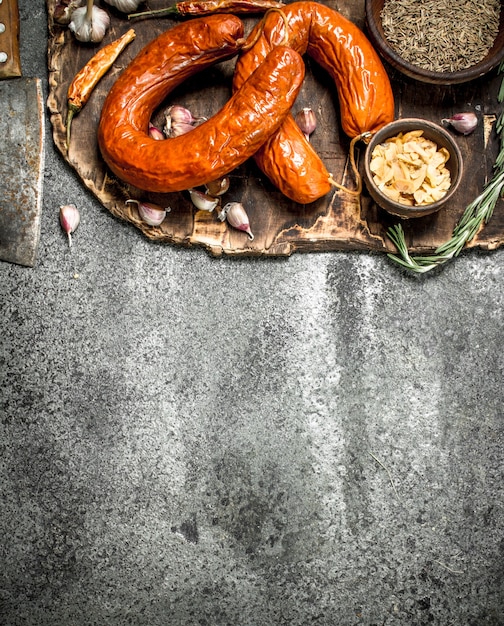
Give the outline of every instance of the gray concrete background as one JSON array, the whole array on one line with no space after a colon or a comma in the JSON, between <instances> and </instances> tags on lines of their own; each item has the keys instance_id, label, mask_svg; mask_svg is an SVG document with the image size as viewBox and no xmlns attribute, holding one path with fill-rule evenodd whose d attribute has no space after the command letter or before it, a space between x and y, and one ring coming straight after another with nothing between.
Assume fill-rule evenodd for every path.
<instances>
[{"instance_id":1,"label":"gray concrete background","mask_svg":"<svg viewBox=\"0 0 504 626\"><path fill-rule=\"evenodd\" d=\"M504 538L503 311L504 251L467 253L432 276L409 277L381 255L342 253L296 255L288 259L213 259L200 249L188 250L150 243L139 231L114 219L84 188L55 151L47 133L44 209L38 265L34 270L0 262L1 326L0 361L1 406L0 623L9 626L194 626L373 626L476 626L504 624ZM46 16L43 1L20 0L23 74L46 78ZM71 201L81 209L82 220L70 252L58 222L58 207Z\"/></svg>"}]
</instances>

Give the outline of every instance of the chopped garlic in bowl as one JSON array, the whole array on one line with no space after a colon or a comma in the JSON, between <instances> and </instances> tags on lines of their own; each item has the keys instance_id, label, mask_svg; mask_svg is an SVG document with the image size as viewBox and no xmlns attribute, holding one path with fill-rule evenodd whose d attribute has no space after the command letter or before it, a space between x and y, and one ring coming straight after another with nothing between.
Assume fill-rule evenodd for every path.
<instances>
[{"instance_id":1,"label":"chopped garlic in bowl","mask_svg":"<svg viewBox=\"0 0 504 626\"><path fill-rule=\"evenodd\" d=\"M413 130L390 138L375 147L371 156L370 168L373 174L373 181L383 193L393 200L409 206L430 204L441 199L450 188L451 180L450 172L445 166L450 156L448 150L443 147L439 148L435 143L423 136L423 130Z\"/></svg>"},{"instance_id":2,"label":"chopped garlic in bowl","mask_svg":"<svg viewBox=\"0 0 504 626\"><path fill-rule=\"evenodd\" d=\"M456 142L445 129L427 120L409 118L395 121L385 126L372 137L366 150L364 169L364 176L369 193L377 204L391 213L404 217L418 217L439 210L445 201L449 200L459 185L462 175L462 157Z\"/></svg>"}]
</instances>

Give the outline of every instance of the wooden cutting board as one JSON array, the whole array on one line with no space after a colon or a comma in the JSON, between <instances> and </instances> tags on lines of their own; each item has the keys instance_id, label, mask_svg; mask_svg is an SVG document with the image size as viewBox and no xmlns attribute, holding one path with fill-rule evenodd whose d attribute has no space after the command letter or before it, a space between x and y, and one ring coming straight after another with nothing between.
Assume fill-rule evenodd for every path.
<instances>
[{"instance_id":1,"label":"wooden cutting board","mask_svg":"<svg viewBox=\"0 0 504 626\"><path fill-rule=\"evenodd\" d=\"M398 220L372 203L365 189L359 201L342 191L336 191L309 205L299 205L284 197L262 174L251 159L231 173L231 186L223 200L242 202L247 211L255 238L251 241L247 235L220 222L215 214L196 210L185 192L166 194L145 193L121 182L106 167L98 150L96 132L104 99L115 80L130 60L151 40L177 23L173 18L141 19L131 20L108 5L100 4L111 14L111 26L103 42L95 45L79 43L67 28L56 23L52 18L56 0L47 0L49 28L48 62L49 66L49 108L55 145L85 185L114 216L133 224L152 240L183 246L200 245L214 255L287 256L296 251L365 250L384 252L395 250L385 232L392 224L402 221L410 251L414 253L430 252L447 240L467 204L477 196L490 176L498 146L492 123L499 114L497 94L501 79L497 72L465 85L449 86L424 85L405 77L388 66L396 101L396 117L422 117L438 123L455 112L474 109L482 119L478 129L468 137L456 136L465 162L464 180L450 205L437 214L411 220ZM318 127L310 140L336 181L351 188L353 179L349 162L349 140L340 127L337 93L327 75L307 57L307 76L294 110L309 106L317 113ZM100 47L116 39L132 26L137 36L97 86L85 108L73 121L71 146L68 154L65 145L66 93L72 78ZM235 60L229 60L192 79L174 91L155 114L154 122L161 124L164 110L172 104L180 104L190 109L195 116L211 117L229 99ZM501 201L490 222L468 246L492 251L504 243L504 207ZM135 210L125 203L128 198L143 199L171 209L161 227L149 227L139 220ZM364 0L340 0L337 9L365 31ZM150 9L167 7L169 0L151 0ZM243 20L248 33L259 17L248 17ZM337 4L330 1L325 3L335 9Z\"/></svg>"}]
</instances>

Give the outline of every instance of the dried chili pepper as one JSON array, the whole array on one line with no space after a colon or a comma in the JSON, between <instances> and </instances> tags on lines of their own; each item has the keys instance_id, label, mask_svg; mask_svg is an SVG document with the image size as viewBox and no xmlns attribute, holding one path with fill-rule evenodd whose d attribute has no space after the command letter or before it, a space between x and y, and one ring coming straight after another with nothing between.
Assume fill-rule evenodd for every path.
<instances>
[{"instance_id":1,"label":"dried chili pepper","mask_svg":"<svg viewBox=\"0 0 504 626\"><path fill-rule=\"evenodd\" d=\"M281 8L286 5L278 0L183 0L171 6L161 9L137 13L129 14L128 18L145 17L152 17L171 16L183 17L202 16L221 13L242 14L253 14L262 13L273 8Z\"/></svg>"},{"instance_id":2,"label":"dried chili pepper","mask_svg":"<svg viewBox=\"0 0 504 626\"><path fill-rule=\"evenodd\" d=\"M76 75L69 86L67 94L67 101L68 109L66 125L67 135L66 141L68 150L70 142L71 124L74 115L80 112L89 99L91 93L98 82L110 68L119 55L124 49L135 37L135 33L134 29L130 29L119 38L104 47L97 52Z\"/></svg>"}]
</instances>

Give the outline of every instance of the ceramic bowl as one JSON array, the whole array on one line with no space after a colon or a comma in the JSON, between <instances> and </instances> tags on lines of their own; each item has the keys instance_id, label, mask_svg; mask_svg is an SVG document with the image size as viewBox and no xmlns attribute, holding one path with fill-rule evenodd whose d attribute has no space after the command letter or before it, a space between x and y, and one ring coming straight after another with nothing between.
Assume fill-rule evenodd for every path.
<instances>
[{"instance_id":1,"label":"ceramic bowl","mask_svg":"<svg viewBox=\"0 0 504 626\"><path fill-rule=\"evenodd\" d=\"M454 138L442 127L428 120L413 118L404 118L389 123L373 135L366 148L364 159L364 181L371 197L375 203L390 213L403 218L413 218L425 216L438 211L449 202L459 187L463 173L463 161L461 152ZM451 185L445 195L438 201L426 205L410 206L392 200L384 194L374 182L370 166L372 152L376 146L390 138L414 130L422 130L425 138L431 140L440 148L445 147L450 155L445 167L450 171Z\"/></svg>"},{"instance_id":2,"label":"ceramic bowl","mask_svg":"<svg viewBox=\"0 0 504 626\"><path fill-rule=\"evenodd\" d=\"M501 0L500 22L498 34L494 43L485 58L478 63L466 69L452 72L438 72L427 70L412 64L401 57L386 39L382 26L381 15L385 0L365 0L366 21L369 39L379 53L390 65L409 77L425 83L450 85L467 82L483 76L499 65L504 58L504 0Z\"/></svg>"}]
</instances>

